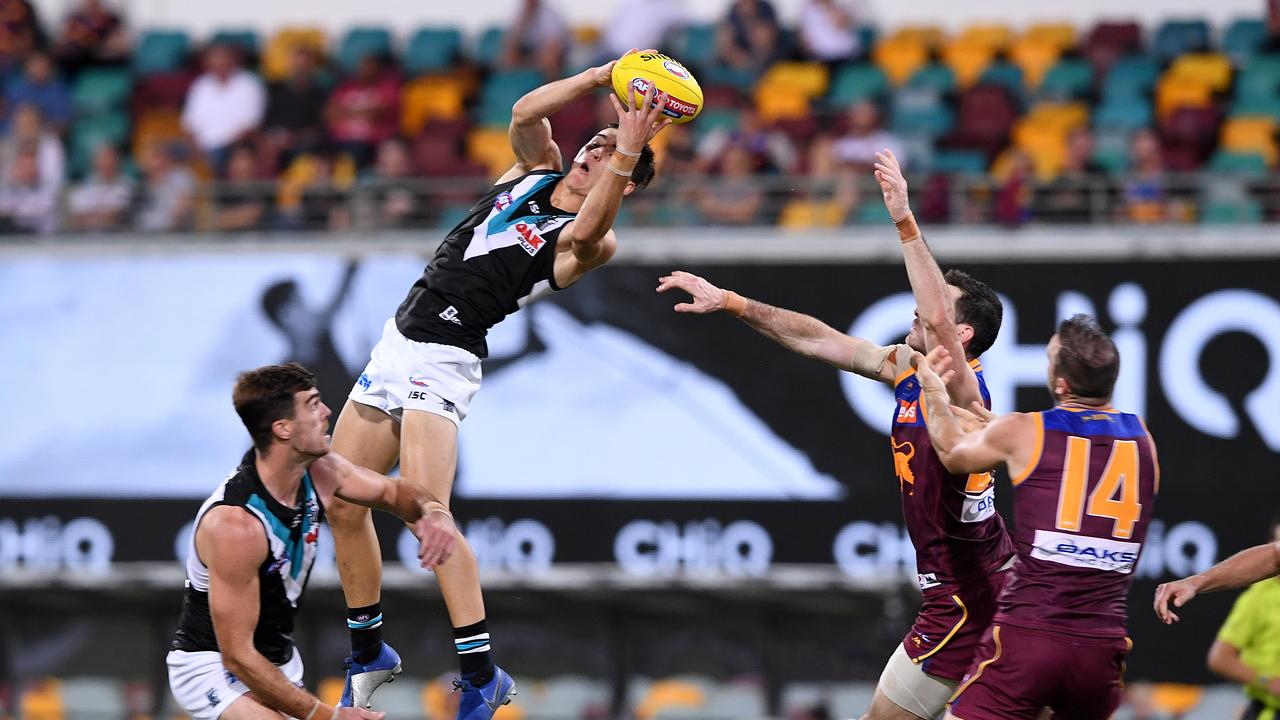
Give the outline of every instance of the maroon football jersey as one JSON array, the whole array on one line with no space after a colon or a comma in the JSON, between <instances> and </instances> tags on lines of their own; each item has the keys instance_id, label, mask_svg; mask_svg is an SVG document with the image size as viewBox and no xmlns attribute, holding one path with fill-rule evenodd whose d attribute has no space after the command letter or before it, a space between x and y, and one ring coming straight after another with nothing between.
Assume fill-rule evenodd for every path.
<instances>
[{"instance_id":1,"label":"maroon football jersey","mask_svg":"<svg viewBox=\"0 0 1280 720\"><path fill-rule=\"evenodd\" d=\"M933 449L926 425L925 408L920 400L921 388L913 370L907 369L899 376L895 385L897 403L891 434L894 467L899 481L906 527L916 552L918 580L922 592L948 584L954 584L995 571L1013 555L1014 548L1002 518L995 508L994 483L990 473L955 475L948 472ZM970 363L975 369L985 406L990 406L990 399L979 363L975 360ZM897 353L910 361L910 349Z\"/></svg>"},{"instance_id":2,"label":"maroon football jersey","mask_svg":"<svg viewBox=\"0 0 1280 720\"><path fill-rule=\"evenodd\" d=\"M1141 551L1160 485L1154 444L1138 416L1107 409L1102 410L1062 406L1034 415L1038 428L1038 456L1020 478L1014 478L1017 561L1011 581L1003 594L995 622L1032 628L1097 636L1125 636L1127 594Z\"/></svg>"}]
</instances>

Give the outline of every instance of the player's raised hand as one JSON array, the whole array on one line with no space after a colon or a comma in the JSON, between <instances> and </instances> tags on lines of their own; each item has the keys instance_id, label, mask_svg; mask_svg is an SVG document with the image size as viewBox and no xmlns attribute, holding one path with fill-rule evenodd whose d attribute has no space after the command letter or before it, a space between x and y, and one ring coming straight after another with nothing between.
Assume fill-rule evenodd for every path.
<instances>
[{"instance_id":1,"label":"player's raised hand","mask_svg":"<svg viewBox=\"0 0 1280 720\"><path fill-rule=\"evenodd\" d=\"M665 93L654 102L655 96L658 92L655 83L650 83L642 97L637 100L634 86L628 86L628 107L624 108L616 94L611 93L610 98L618 117L616 145L619 151L631 154L639 153L647 143L663 129L672 123L672 119L663 115L668 97Z\"/></svg>"},{"instance_id":2,"label":"player's raised hand","mask_svg":"<svg viewBox=\"0 0 1280 720\"><path fill-rule=\"evenodd\" d=\"M928 389L946 389L947 385L956 373L951 363L949 353L944 346L939 345L932 349L927 356L918 352L914 352L912 362L913 367L915 367L922 387Z\"/></svg>"},{"instance_id":3,"label":"player's raised hand","mask_svg":"<svg viewBox=\"0 0 1280 720\"><path fill-rule=\"evenodd\" d=\"M905 218L910 212L907 181L897 160L891 150L886 149L876 153L876 158L874 175L881 188L885 204L893 221L897 222Z\"/></svg>"},{"instance_id":4,"label":"player's raised hand","mask_svg":"<svg viewBox=\"0 0 1280 720\"><path fill-rule=\"evenodd\" d=\"M979 403L974 402L982 412L981 414L977 411L963 408L953 405L951 407L952 414L959 420L962 428L966 433L977 432L986 426L995 416Z\"/></svg>"},{"instance_id":5,"label":"player's raised hand","mask_svg":"<svg viewBox=\"0 0 1280 720\"><path fill-rule=\"evenodd\" d=\"M614 67L621 58L610 61L600 66L595 67L590 70L594 82L597 87L609 87L612 83L612 71ZM624 57L639 50L633 48L622 55Z\"/></svg>"},{"instance_id":6,"label":"player's raised hand","mask_svg":"<svg viewBox=\"0 0 1280 720\"><path fill-rule=\"evenodd\" d=\"M1180 608L1193 599L1197 593L1197 588L1191 577L1172 582L1160 584L1156 590L1154 602L1154 609L1159 619L1168 626L1179 621L1180 617L1169 608Z\"/></svg>"},{"instance_id":7,"label":"player's raised hand","mask_svg":"<svg viewBox=\"0 0 1280 720\"><path fill-rule=\"evenodd\" d=\"M705 314L724 309L728 296L726 291L693 274L682 271L675 271L668 275L660 278L657 292L662 293L674 289L684 290L692 297L692 301L678 304L674 308L675 312Z\"/></svg>"},{"instance_id":8,"label":"player's raised hand","mask_svg":"<svg viewBox=\"0 0 1280 720\"><path fill-rule=\"evenodd\" d=\"M414 523L414 531L420 543L418 555L421 567L430 570L447 561L452 554L456 543L457 529L451 514L441 508L427 512Z\"/></svg>"}]
</instances>

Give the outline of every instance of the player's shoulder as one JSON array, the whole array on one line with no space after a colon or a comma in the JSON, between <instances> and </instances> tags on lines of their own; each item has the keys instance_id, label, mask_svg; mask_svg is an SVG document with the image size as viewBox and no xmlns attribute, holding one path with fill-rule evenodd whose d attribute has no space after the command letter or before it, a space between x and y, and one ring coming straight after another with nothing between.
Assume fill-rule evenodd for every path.
<instances>
[{"instance_id":1,"label":"player's shoulder","mask_svg":"<svg viewBox=\"0 0 1280 720\"><path fill-rule=\"evenodd\" d=\"M241 506L222 504L210 508L201 519L198 532L206 540L223 545L231 545L244 548L263 545L265 541L265 533L262 523Z\"/></svg>"}]
</instances>

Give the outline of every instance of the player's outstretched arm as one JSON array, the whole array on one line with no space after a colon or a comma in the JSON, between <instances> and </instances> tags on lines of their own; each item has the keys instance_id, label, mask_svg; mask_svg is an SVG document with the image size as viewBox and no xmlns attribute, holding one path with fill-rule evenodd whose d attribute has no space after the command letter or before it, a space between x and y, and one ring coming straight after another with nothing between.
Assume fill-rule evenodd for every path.
<instances>
[{"instance_id":1,"label":"player's outstretched arm","mask_svg":"<svg viewBox=\"0 0 1280 720\"><path fill-rule=\"evenodd\" d=\"M1036 431L1032 416L1018 413L997 417L985 410L980 402L974 402L972 414L952 406L947 384L955 370L945 347L937 346L926 356L915 352L913 360L921 386L927 427L934 448L947 471L958 474L990 471L1001 464L1006 464L1015 478L1024 466L1033 461L1028 457L1021 457L1032 444L1028 442Z\"/></svg>"},{"instance_id":2,"label":"player's outstretched arm","mask_svg":"<svg viewBox=\"0 0 1280 720\"><path fill-rule=\"evenodd\" d=\"M877 153L874 174L881 188L885 204L898 230L908 277L916 302L929 350L939 344L949 350L953 372L947 384L952 402L966 408L973 402L983 401L975 372L968 364L957 329L955 302L941 270L923 237L910 209L907 182L897 159L889 149Z\"/></svg>"},{"instance_id":3,"label":"player's outstretched arm","mask_svg":"<svg viewBox=\"0 0 1280 720\"><path fill-rule=\"evenodd\" d=\"M675 289L684 290L693 300L675 305L675 312L705 314L723 310L737 317L757 331L790 350L806 357L821 360L840 369L887 383L893 383L895 364L891 357L897 347L883 347L864 339L847 335L810 316L755 301L718 287L698 276L682 271L676 271L659 279L658 293Z\"/></svg>"},{"instance_id":4,"label":"player's outstretched arm","mask_svg":"<svg viewBox=\"0 0 1280 720\"><path fill-rule=\"evenodd\" d=\"M334 451L313 462L309 469L323 498L334 495L348 502L389 512L397 516L412 528L420 543L418 555L422 568L430 569L447 561L453 552L456 543L457 529L453 518L446 505L417 485L392 478L354 464Z\"/></svg>"},{"instance_id":5,"label":"player's outstretched arm","mask_svg":"<svg viewBox=\"0 0 1280 720\"><path fill-rule=\"evenodd\" d=\"M261 524L247 513L237 508L225 506L213 508L205 515L197 531L196 548L209 570L209 601L211 618L224 666L250 689L257 701L269 708L294 718L367 718L371 720L382 718L385 714L348 708L339 710L324 704L319 699L296 686L254 647L253 637L260 613L258 568L267 557L267 542Z\"/></svg>"},{"instance_id":6,"label":"player's outstretched arm","mask_svg":"<svg viewBox=\"0 0 1280 720\"><path fill-rule=\"evenodd\" d=\"M551 124L548 118L574 100L611 84L611 73L616 60L597 67L591 68L571 77L546 84L522 96L513 106L509 134L511 145L517 159L517 165L505 174L499 182L535 169L551 169L560 171L562 164L559 148L553 141Z\"/></svg>"},{"instance_id":7,"label":"player's outstretched arm","mask_svg":"<svg viewBox=\"0 0 1280 720\"><path fill-rule=\"evenodd\" d=\"M1268 578L1280 576L1280 543L1269 543L1244 550L1215 565L1205 572L1172 582L1159 585L1155 594L1154 609L1160 620L1166 624L1177 622L1180 618L1171 608L1181 608L1198 594L1244 587Z\"/></svg>"},{"instance_id":8,"label":"player's outstretched arm","mask_svg":"<svg viewBox=\"0 0 1280 720\"><path fill-rule=\"evenodd\" d=\"M665 95L653 104L657 86L651 83L643 96L637 99L633 87L629 92L628 107L624 108L615 94L609 96L618 117L615 147L606 164L606 170L590 189L575 219L565 226L559 237L569 239L572 255L580 267L570 275L575 279L583 273L606 262L617 245L611 229L626 190L631 183L631 175L647 143L673 121L662 114L668 99Z\"/></svg>"}]
</instances>

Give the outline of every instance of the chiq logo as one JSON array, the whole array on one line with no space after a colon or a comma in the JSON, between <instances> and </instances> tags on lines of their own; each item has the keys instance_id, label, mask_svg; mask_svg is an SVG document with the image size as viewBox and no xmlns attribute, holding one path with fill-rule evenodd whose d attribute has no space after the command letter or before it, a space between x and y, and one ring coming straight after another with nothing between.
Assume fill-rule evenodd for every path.
<instances>
[{"instance_id":1,"label":"chiq logo","mask_svg":"<svg viewBox=\"0 0 1280 720\"><path fill-rule=\"evenodd\" d=\"M687 522L682 526L672 521L635 520L624 526L615 537L614 552L617 563L627 573L644 576L673 576L683 571L688 574L721 573L732 576L761 577L769 570L773 552L773 543L767 531L755 522L739 520L722 527L716 519Z\"/></svg>"},{"instance_id":2,"label":"chiq logo","mask_svg":"<svg viewBox=\"0 0 1280 720\"><path fill-rule=\"evenodd\" d=\"M1213 389L1200 372L1200 358L1211 340L1227 332L1243 332L1255 337L1266 349L1269 359L1266 379L1246 396L1242 407L1270 450L1280 452L1280 380L1280 302L1251 290L1231 289L1209 293L1182 310L1171 323L1161 345L1158 366L1160 386L1171 407L1187 423L1206 435L1230 439L1239 436L1242 423L1227 398ZM1147 314L1147 297L1140 285L1128 283L1115 287L1107 301L1108 316L1117 329L1112 334L1123 359L1113 401L1116 407L1145 416L1148 381L1148 339L1140 327ZM1014 304L1004 296L1004 324L996 342L983 358L995 412L1010 412L1017 387L1046 385L1045 337L1024 345L1017 339L1018 315ZM872 304L852 323L851 334L882 343L901 342L916 304L910 293L898 293ZM889 430L889 419L895 405L892 392L879 384L865 382L847 373L841 373L842 386L853 409L868 426L883 433ZM1057 317L1064 318L1080 312L1100 317L1093 303L1081 293L1068 290L1057 297Z\"/></svg>"},{"instance_id":3,"label":"chiq logo","mask_svg":"<svg viewBox=\"0 0 1280 720\"><path fill-rule=\"evenodd\" d=\"M114 538L104 523L92 518L76 518L64 523L54 516L22 520L0 519L0 571L23 567L48 570L67 569L95 572L109 571L114 551Z\"/></svg>"}]
</instances>

